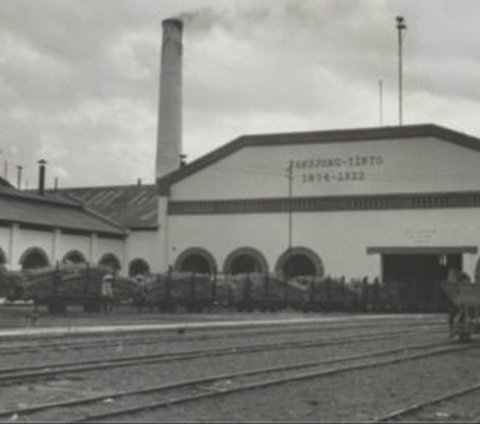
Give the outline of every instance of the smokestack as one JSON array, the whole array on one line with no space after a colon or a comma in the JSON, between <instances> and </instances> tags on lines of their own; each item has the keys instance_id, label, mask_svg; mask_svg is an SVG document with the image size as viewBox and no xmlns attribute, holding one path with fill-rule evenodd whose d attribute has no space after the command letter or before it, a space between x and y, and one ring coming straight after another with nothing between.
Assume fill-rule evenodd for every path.
<instances>
[{"instance_id":1,"label":"smokestack","mask_svg":"<svg viewBox=\"0 0 480 424\"><path fill-rule=\"evenodd\" d=\"M163 35L160 74L159 114L158 119L156 165L156 179L180 167L180 156L182 149L182 44L183 21L177 19L167 19L162 22L163 30Z\"/></svg>"},{"instance_id":2,"label":"smokestack","mask_svg":"<svg viewBox=\"0 0 480 424\"><path fill-rule=\"evenodd\" d=\"M45 166L47 162L43 159L42 159L38 161L39 167L39 177L38 194L40 195L44 195L45 189Z\"/></svg>"}]
</instances>

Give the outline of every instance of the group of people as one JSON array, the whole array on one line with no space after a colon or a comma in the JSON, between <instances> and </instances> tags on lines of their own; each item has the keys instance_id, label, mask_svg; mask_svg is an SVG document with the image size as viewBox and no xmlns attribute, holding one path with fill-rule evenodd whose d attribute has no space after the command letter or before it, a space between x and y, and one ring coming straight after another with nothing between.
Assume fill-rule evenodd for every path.
<instances>
[{"instance_id":1,"label":"group of people","mask_svg":"<svg viewBox=\"0 0 480 424\"><path fill-rule=\"evenodd\" d=\"M113 311L114 300L114 294L113 285L114 279L113 275L108 273L102 278L101 287L101 292L102 306L103 312L107 314ZM135 277L135 281L137 285L137 292L135 302L140 313L142 309L146 302L146 296L145 287L146 281L143 275L139 274Z\"/></svg>"}]
</instances>

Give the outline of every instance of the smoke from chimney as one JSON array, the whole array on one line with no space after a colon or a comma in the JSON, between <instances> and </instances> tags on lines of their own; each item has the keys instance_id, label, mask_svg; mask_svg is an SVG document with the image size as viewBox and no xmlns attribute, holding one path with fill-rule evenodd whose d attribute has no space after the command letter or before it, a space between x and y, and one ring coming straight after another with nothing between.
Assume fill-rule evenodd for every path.
<instances>
[{"instance_id":1,"label":"smoke from chimney","mask_svg":"<svg viewBox=\"0 0 480 424\"><path fill-rule=\"evenodd\" d=\"M38 194L43 196L45 192L45 166L47 162L43 159L42 159L38 161L39 167L39 179L38 190Z\"/></svg>"},{"instance_id":2,"label":"smoke from chimney","mask_svg":"<svg viewBox=\"0 0 480 424\"><path fill-rule=\"evenodd\" d=\"M156 178L166 175L180 166L180 156L182 149L182 42L183 22L178 19L167 19L162 22L163 30L163 36L160 75L159 112L158 121L156 163Z\"/></svg>"}]
</instances>

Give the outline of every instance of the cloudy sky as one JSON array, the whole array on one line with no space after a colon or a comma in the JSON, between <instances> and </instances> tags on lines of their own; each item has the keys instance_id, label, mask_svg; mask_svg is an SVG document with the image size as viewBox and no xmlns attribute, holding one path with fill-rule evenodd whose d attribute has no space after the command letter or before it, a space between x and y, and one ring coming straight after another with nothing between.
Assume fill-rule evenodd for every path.
<instances>
[{"instance_id":1,"label":"cloudy sky","mask_svg":"<svg viewBox=\"0 0 480 424\"><path fill-rule=\"evenodd\" d=\"M0 175L4 176L8 160L8 178L16 185L17 165L24 166L23 183L31 188L37 185L37 161L42 158L48 161L47 186L51 187L56 176L62 186L114 185L133 184L140 178L146 183L153 183L157 119L162 19L177 16L184 18L184 130L183 149L190 161L243 134L299 131L378 126L380 122L380 80L383 88L383 125L398 125L397 56L396 15L404 15L408 27L404 36L404 124L434 123L480 137L480 2L475 0L73 0L0 0Z\"/></svg>"}]
</instances>

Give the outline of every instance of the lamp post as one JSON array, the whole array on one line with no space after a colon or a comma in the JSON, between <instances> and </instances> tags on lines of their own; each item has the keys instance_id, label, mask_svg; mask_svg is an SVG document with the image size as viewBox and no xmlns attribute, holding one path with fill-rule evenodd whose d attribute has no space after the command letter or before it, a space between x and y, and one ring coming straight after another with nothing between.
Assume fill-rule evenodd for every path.
<instances>
[{"instance_id":1,"label":"lamp post","mask_svg":"<svg viewBox=\"0 0 480 424\"><path fill-rule=\"evenodd\" d=\"M397 16L396 19L397 24L396 27L398 31L398 79L399 101L399 126L403 126L403 95L402 90L403 92L402 69L402 43L403 45L402 31L406 29L405 19L401 16Z\"/></svg>"}]
</instances>

